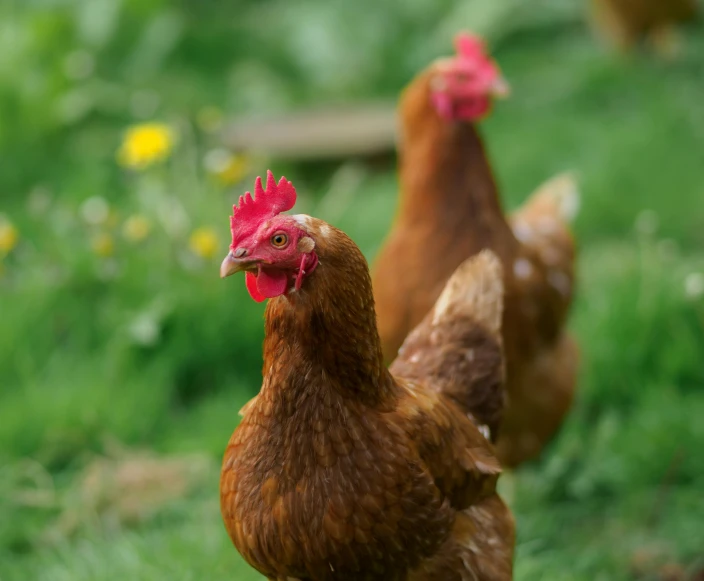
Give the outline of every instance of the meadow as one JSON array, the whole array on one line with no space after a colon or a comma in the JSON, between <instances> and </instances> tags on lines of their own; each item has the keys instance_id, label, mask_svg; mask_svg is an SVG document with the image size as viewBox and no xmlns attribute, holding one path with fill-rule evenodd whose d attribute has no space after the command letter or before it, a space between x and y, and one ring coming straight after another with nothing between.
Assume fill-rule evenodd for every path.
<instances>
[{"instance_id":1,"label":"meadow","mask_svg":"<svg viewBox=\"0 0 704 581\"><path fill-rule=\"evenodd\" d=\"M220 132L229 117L280 112L320 104L391 98L432 58L450 52L453 32L468 27L486 35L512 88L512 98L499 104L481 127L507 208L516 208L542 181L567 169L577 173L583 204L574 228L579 245L579 292L570 323L583 351L577 402L560 434L538 460L505 477L501 487L519 523L515 573L517 581L571 580L683 579L704 568L704 140L704 24L696 23L683 30L679 56L670 63L645 52L622 58L601 47L585 23L581 4L553 0L462 3L454 0L400 2L317 0L220 3L158 0L9 0L0 8L0 581L253 580L261 578L240 559L221 524L218 501L219 460L243 405L260 387L263 306L250 301L241 278L218 279L218 264L227 251L231 205L268 167L294 181L299 193L298 208L346 230L371 261L393 218L397 185L393 164L347 160L337 164L296 164L223 148ZM152 122L165 142L163 160L148 165L126 147L129 127Z\"/></svg>"}]
</instances>

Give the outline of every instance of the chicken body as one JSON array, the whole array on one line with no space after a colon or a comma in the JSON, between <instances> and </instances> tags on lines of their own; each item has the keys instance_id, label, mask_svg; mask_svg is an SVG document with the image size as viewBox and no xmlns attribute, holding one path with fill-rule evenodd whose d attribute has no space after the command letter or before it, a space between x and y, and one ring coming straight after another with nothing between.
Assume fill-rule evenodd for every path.
<instances>
[{"instance_id":1,"label":"chicken body","mask_svg":"<svg viewBox=\"0 0 704 581\"><path fill-rule=\"evenodd\" d=\"M508 222L503 213L495 181L476 127L471 122L442 120L431 104L429 94L434 71L432 67L409 84L401 100L400 196L398 213L390 233L374 264L373 277L379 328L386 360L393 359L404 339L432 307L449 277L462 261L484 249L492 249L503 262L506 292L502 331L506 355L508 403L496 444L501 462L510 467L536 456L560 425L572 401L578 360L576 345L564 330L574 283L574 245L565 221L574 195L567 177L554 181L538 192ZM500 416L490 426L495 440Z\"/></svg>"},{"instance_id":2,"label":"chicken body","mask_svg":"<svg viewBox=\"0 0 704 581\"><path fill-rule=\"evenodd\" d=\"M464 265L457 273L464 283L449 285L444 301L422 324L407 357L400 356L393 374L383 365L368 267L361 252L342 232L309 217L300 217L314 243L320 264L299 291L270 300L267 310L262 391L241 412L243 416L225 452L221 481L221 508L226 527L236 547L250 564L271 579L328 580L511 580L514 527L511 515L494 490L501 467L480 427L503 404L503 362L499 332L502 289L499 260L488 254ZM441 373L413 354L424 340L431 349L444 349L446 366ZM455 374L452 365L469 366L468 350L484 363L479 374Z\"/></svg>"},{"instance_id":3,"label":"chicken body","mask_svg":"<svg viewBox=\"0 0 704 581\"><path fill-rule=\"evenodd\" d=\"M642 38L649 38L656 48L665 53L671 52L673 25L694 18L697 12L697 0L591 0L591 9L593 21L602 34L611 42L623 50L631 48Z\"/></svg>"}]
</instances>

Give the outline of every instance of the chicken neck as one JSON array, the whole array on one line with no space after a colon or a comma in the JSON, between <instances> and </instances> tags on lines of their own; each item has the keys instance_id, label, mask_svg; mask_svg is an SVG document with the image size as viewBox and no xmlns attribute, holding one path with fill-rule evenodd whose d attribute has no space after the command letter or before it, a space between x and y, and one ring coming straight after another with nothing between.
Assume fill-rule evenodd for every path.
<instances>
[{"instance_id":1,"label":"chicken neck","mask_svg":"<svg viewBox=\"0 0 704 581\"><path fill-rule=\"evenodd\" d=\"M493 247L501 254L514 238L504 216L495 180L478 131L473 123L466 121L449 121L441 119L433 108L430 98L430 74L426 74L412 83L405 92L401 104L402 138L399 167L401 193L398 220L407 224L441 227L450 236L460 241L470 236L475 239L478 247Z\"/></svg>"},{"instance_id":2,"label":"chicken neck","mask_svg":"<svg viewBox=\"0 0 704 581\"><path fill-rule=\"evenodd\" d=\"M262 390L270 390L287 393L286 399L300 403L321 390L331 390L344 398L353 397L367 405L376 406L383 405L393 393L393 380L384 366L377 327L370 277L366 260L354 243L343 233L325 224L323 229L327 236L314 236L319 262L316 272L308 278L300 291L270 301L266 313L266 333L264 343L264 381Z\"/></svg>"}]
</instances>

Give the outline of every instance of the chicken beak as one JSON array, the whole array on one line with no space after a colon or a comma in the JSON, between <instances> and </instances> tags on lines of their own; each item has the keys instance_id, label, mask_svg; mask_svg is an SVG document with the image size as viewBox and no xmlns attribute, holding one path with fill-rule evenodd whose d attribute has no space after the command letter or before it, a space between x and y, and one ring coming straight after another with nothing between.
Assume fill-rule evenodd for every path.
<instances>
[{"instance_id":1,"label":"chicken beak","mask_svg":"<svg viewBox=\"0 0 704 581\"><path fill-rule=\"evenodd\" d=\"M231 251L221 263L220 270L220 274L221 278L224 278L241 271L245 270L251 263L251 261L245 261L236 258Z\"/></svg>"},{"instance_id":2,"label":"chicken beak","mask_svg":"<svg viewBox=\"0 0 704 581\"><path fill-rule=\"evenodd\" d=\"M492 84L490 88L490 92L493 97L498 98L506 98L510 95L511 91L510 86L504 77L498 76Z\"/></svg>"}]
</instances>

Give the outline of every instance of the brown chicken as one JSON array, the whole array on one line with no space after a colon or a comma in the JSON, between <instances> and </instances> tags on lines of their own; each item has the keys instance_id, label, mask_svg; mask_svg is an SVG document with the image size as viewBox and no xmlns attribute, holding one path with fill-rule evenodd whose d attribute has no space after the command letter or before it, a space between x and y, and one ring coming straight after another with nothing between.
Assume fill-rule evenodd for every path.
<instances>
[{"instance_id":1,"label":"brown chicken","mask_svg":"<svg viewBox=\"0 0 704 581\"><path fill-rule=\"evenodd\" d=\"M694 18L697 13L697 0L590 0L592 21L602 36L621 50L627 50L633 47L642 39L649 40L657 51L665 55L672 55L676 48L674 29L675 24Z\"/></svg>"},{"instance_id":2,"label":"brown chicken","mask_svg":"<svg viewBox=\"0 0 704 581\"><path fill-rule=\"evenodd\" d=\"M503 358L499 331L502 305L501 265L489 251L463 263L449 282L438 303L407 342L404 352L388 371L383 362L368 266L360 250L344 233L316 218L280 214L295 205L295 189L283 178L277 184L269 172L266 191L257 180L254 201L248 193L233 211L231 251L221 265L221 277L245 270L247 287L254 300L270 299L266 311L262 391L241 410L242 418L225 451L221 479L221 511L232 541L247 561L269 579L328 580L511 580L514 528L512 516L494 490L501 467L485 434L497 420L503 404Z\"/></svg>"},{"instance_id":3,"label":"brown chicken","mask_svg":"<svg viewBox=\"0 0 704 581\"><path fill-rule=\"evenodd\" d=\"M572 403L578 358L576 344L564 330L573 291L575 249L565 219L576 211L578 197L572 179L565 174L544 185L509 221L504 216L497 189L475 122L490 111L492 96L506 94L507 87L496 65L486 56L482 41L466 34L457 37L457 57L436 61L407 87L401 98L400 189L399 207L394 225L374 264L373 280L379 327L385 359L392 360L409 332L433 306L448 278L462 261L484 249L492 249L503 261L506 292L502 331L506 355L508 404L497 440L498 458L509 468L536 456L557 430Z\"/></svg>"}]
</instances>

